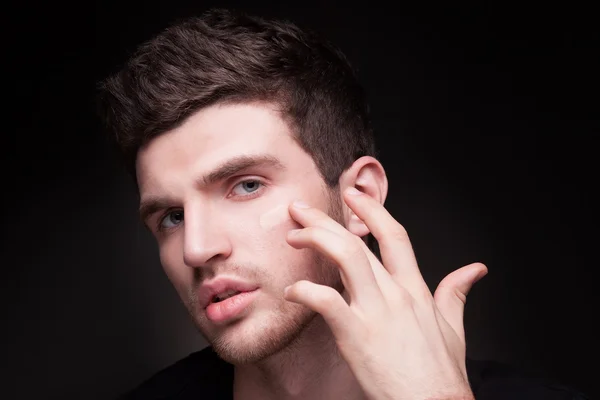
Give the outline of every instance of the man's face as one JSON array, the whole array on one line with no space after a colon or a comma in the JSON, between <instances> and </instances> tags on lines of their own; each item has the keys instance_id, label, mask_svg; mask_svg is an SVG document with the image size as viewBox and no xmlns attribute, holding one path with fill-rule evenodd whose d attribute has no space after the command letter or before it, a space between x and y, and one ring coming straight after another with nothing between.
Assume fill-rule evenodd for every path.
<instances>
[{"instance_id":1,"label":"man's face","mask_svg":"<svg viewBox=\"0 0 600 400\"><path fill-rule=\"evenodd\" d=\"M336 267L313 250L292 248L286 241L287 231L301 227L291 219L287 210L290 203L298 199L327 212L341 222L342 211L338 201L332 201L314 161L293 139L290 129L273 107L265 104L229 104L208 107L191 116L183 125L154 139L138 153L137 170L143 214L147 214L145 221L157 239L162 265L202 334L222 358L234 364L258 361L282 349L294 340L316 315L303 306L283 300L283 291L286 286L304 279L342 289L339 273ZM198 303L202 293L201 284L224 276L251 283L258 288L249 305L232 318L217 323L207 317L207 311ZM230 161L235 162L226 169L219 168ZM242 155L249 162L237 163ZM218 170L223 173L210 174Z\"/></svg>"}]
</instances>

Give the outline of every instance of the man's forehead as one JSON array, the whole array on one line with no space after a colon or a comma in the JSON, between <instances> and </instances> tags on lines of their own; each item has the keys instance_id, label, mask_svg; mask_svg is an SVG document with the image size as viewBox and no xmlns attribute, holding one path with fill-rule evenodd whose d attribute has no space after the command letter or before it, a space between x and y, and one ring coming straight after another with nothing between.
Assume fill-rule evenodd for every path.
<instances>
[{"instance_id":1,"label":"man's forehead","mask_svg":"<svg viewBox=\"0 0 600 400\"><path fill-rule=\"evenodd\" d=\"M138 173L138 179L145 178L147 174L153 175L170 168L189 169L193 164L199 169L209 169L225 160L242 154L263 153L268 151L280 159L285 159L288 155L284 154L292 146L299 146L291 136L287 123L281 118L278 112L266 105L252 104L225 104L208 107L192 115L184 124L153 139L139 150L136 162ZM202 167L196 164L203 163Z\"/></svg>"},{"instance_id":2,"label":"man's forehead","mask_svg":"<svg viewBox=\"0 0 600 400\"><path fill-rule=\"evenodd\" d=\"M219 104L204 108L188 117L184 123L148 141L138 152L138 160L147 158L155 153L170 152L184 153L195 152L204 152L209 153L222 148L249 148L260 146L271 145L275 141L280 141L284 139L292 140L291 133L288 124L273 107L262 103L244 103L242 104Z\"/></svg>"}]
</instances>

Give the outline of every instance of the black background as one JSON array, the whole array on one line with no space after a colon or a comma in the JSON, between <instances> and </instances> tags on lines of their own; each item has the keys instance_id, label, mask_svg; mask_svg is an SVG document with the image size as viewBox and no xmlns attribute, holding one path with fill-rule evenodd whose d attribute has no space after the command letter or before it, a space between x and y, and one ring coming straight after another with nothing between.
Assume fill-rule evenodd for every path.
<instances>
[{"instance_id":1,"label":"black background","mask_svg":"<svg viewBox=\"0 0 600 400\"><path fill-rule=\"evenodd\" d=\"M377 6L374 2L337 5L325 1L290 5L249 2L239 8L267 16L283 17L323 33L343 49L355 65L370 97L382 161L391 183L387 207L410 233L424 276L432 288L450 271L475 260L487 263L490 273L470 293L465 314L469 356L505 361L535 373L543 373L596 396L597 344L594 271L597 267L596 169L598 121L599 34L593 8L584 4L507 3ZM135 189L114 160L94 112L94 85L119 66L137 45L178 17L197 14L212 5L229 6L233 2L167 2L158 3L114 2L60 4L14 3L5 7L3 30L3 138L4 223L2 232L4 343L4 392L12 399L110 399L158 370L204 345L159 266L155 244L137 221Z\"/></svg>"}]
</instances>

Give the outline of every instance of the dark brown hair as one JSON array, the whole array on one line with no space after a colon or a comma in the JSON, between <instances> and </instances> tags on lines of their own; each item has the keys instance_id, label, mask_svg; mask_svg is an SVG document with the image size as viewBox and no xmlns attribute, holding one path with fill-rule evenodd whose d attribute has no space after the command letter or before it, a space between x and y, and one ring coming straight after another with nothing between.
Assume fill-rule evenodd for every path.
<instances>
[{"instance_id":1,"label":"dark brown hair","mask_svg":"<svg viewBox=\"0 0 600 400\"><path fill-rule=\"evenodd\" d=\"M201 16L180 21L140 46L120 71L100 83L99 103L101 116L123 156L129 172L135 173L135 161L139 148L155 137L178 126L188 117L203 107L224 102L266 101L276 103L281 109L282 115L290 125L300 146L311 155L328 186L336 188L340 174L362 155L376 155L365 95L352 68L342 53L330 44L311 32L301 30L292 23L249 16L221 9L213 9Z\"/></svg>"},{"instance_id":2,"label":"dark brown hair","mask_svg":"<svg viewBox=\"0 0 600 400\"><path fill-rule=\"evenodd\" d=\"M342 52L315 34L288 22L261 18L221 9L213 9L201 16L179 21L139 47L121 70L100 83L99 103L101 116L123 156L128 171L135 177L135 161L139 149L155 137L175 128L199 109L216 103L262 101L276 104L293 132L294 138L305 151L312 156L325 182L330 189L337 190L339 177L358 158L365 155L375 156L375 147L365 94L351 66Z\"/></svg>"}]
</instances>

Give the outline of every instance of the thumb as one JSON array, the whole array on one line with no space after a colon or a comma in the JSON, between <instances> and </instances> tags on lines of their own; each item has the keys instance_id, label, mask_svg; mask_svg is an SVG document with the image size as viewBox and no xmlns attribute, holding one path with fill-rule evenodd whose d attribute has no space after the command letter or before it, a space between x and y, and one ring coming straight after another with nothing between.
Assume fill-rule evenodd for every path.
<instances>
[{"instance_id":1,"label":"thumb","mask_svg":"<svg viewBox=\"0 0 600 400\"><path fill-rule=\"evenodd\" d=\"M472 263L452 272L443 279L438 286L434 294L434 300L438 309L444 318L463 341L465 340L463 315L467 295L474 284L486 275L488 271L487 267L481 263Z\"/></svg>"}]
</instances>

